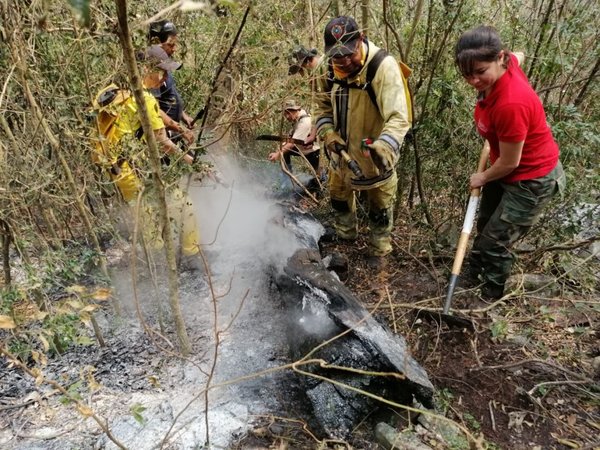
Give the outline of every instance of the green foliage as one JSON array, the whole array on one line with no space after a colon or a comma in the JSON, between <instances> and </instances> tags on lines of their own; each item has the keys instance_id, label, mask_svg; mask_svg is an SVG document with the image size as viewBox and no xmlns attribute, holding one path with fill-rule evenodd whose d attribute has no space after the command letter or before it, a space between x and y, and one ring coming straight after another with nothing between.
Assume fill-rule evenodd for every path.
<instances>
[{"instance_id":1,"label":"green foliage","mask_svg":"<svg viewBox=\"0 0 600 450\"><path fill-rule=\"evenodd\" d=\"M11 338L8 342L8 347L9 351L19 359L26 362L29 358L33 349L31 344L27 338L23 337L17 337L19 336Z\"/></svg>"},{"instance_id":2,"label":"green foliage","mask_svg":"<svg viewBox=\"0 0 600 450\"><path fill-rule=\"evenodd\" d=\"M435 392L434 403L435 401L436 408L440 410L445 415L451 407L454 400L454 395L451 391L445 388Z\"/></svg>"},{"instance_id":3,"label":"green foliage","mask_svg":"<svg viewBox=\"0 0 600 450\"><path fill-rule=\"evenodd\" d=\"M68 386L67 391L69 396L60 396L59 400L61 404L66 405L71 403L76 400L82 400L82 397L80 393L81 389L83 389L83 381L79 381L75 382Z\"/></svg>"},{"instance_id":4,"label":"green foliage","mask_svg":"<svg viewBox=\"0 0 600 450\"><path fill-rule=\"evenodd\" d=\"M462 413L462 418L469 428L478 433L481 429L481 425L479 421L477 421L473 415L469 413Z\"/></svg>"},{"instance_id":5,"label":"green foliage","mask_svg":"<svg viewBox=\"0 0 600 450\"><path fill-rule=\"evenodd\" d=\"M88 27L90 24L90 7L89 0L69 0L69 2L84 26Z\"/></svg>"},{"instance_id":6,"label":"green foliage","mask_svg":"<svg viewBox=\"0 0 600 450\"><path fill-rule=\"evenodd\" d=\"M502 318L498 320L494 320L490 327L491 335L492 333L492 338L500 341L506 338L508 331L508 322Z\"/></svg>"},{"instance_id":7,"label":"green foliage","mask_svg":"<svg viewBox=\"0 0 600 450\"><path fill-rule=\"evenodd\" d=\"M140 425L144 425L146 422L142 414L147 408L142 405L143 404L136 403L130 406L130 412L134 418Z\"/></svg>"},{"instance_id":8,"label":"green foliage","mask_svg":"<svg viewBox=\"0 0 600 450\"><path fill-rule=\"evenodd\" d=\"M15 303L16 304L23 300L23 293L12 286L8 288L0 290L0 314L12 314Z\"/></svg>"}]
</instances>

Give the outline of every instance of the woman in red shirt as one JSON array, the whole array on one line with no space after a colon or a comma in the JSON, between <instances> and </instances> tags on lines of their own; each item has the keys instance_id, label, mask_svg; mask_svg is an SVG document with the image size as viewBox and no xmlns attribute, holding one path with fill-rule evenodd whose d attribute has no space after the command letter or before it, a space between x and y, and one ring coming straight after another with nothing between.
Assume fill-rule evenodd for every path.
<instances>
[{"instance_id":1,"label":"woman in red shirt","mask_svg":"<svg viewBox=\"0 0 600 450\"><path fill-rule=\"evenodd\" d=\"M465 32L459 39L455 51L455 61L466 82L478 91L478 99L474 115L478 133L490 143L490 165L484 172L471 175L470 188L483 187L476 236L466 272L473 280L479 277L483 280L482 296L486 298L500 298L503 294L505 282L510 274L514 256L510 251L514 243L526 234L539 218L543 209L564 182L564 174L559 158L559 150L547 121L541 101L531 86L519 65L523 55L510 53L503 45L497 32L493 27L481 26Z\"/></svg>"}]
</instances>

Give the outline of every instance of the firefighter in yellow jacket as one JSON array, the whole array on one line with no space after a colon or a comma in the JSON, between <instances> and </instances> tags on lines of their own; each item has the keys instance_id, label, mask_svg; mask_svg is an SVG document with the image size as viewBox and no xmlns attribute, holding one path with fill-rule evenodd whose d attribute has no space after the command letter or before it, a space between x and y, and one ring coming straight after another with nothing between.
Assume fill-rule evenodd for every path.
<instances>
[{"instance_id":1,"label":"firefighter in yellow jacket","mask_svg":"<svg viewBox=\"0 0 600 450\"><path fill-rule=\"evenodd\" d=\"M385 264L385 256L392 251L391 234L393 223L393 208L397 185L396 165L403 140L411 125L409 98L405 79L397 61L369 41L359 29L354 19L345 15L332 19L326 26L324 35L326 55L329 59L329 69L320 81L317 112L317 129L330 158L329 187L336 234L341 239L352 240L357 237L357 227L355 190L366 190L369 204L370 252L368 263L373 268L382 268ZM357 164L360 172L352 171L348 163L351 159Z\"/></svg>"},{"instance_id":2,"label":"firefighter in yellow jacket","mask_svg":"<svg viewBox=\"0 0 600 450\"><path fill-rule=\"evenodd\" d=\"M108 170L113 181L126 202L131 203L135 202L143 186L144 176L142 170L145 159L144 152L128 151L130 147L134 149L140 146L128 145L128 141L135 141L142 137L142 131L138 105L130 92L118 89L114 84L97 94L94 105L98 112L98 130L100 138L97 142L93 159L95 163ZM193 257L199 253L199 236L191 202L176 185L167 189L169 217L173 218L174 236L179 238L182 250L184 268L200 269L200 261ZM144 89L154 89L161 85L168 71L173 70L172 65L178 64L169 58L165 52L157 52L151 48L139 56L142 61L142 72ZM166 154L173 156L179 154L184 162L192 164L192 157L188 154L182 154L180 149L167 137L164 123L161 118L157 101L150 92L144 90L144 100L149 119L158 144ZM143 216L143 233L147 243L156 250L163 246L162 231L157 221L158 214L153 199L144 199Z\"/></svg>"}]
</instances>

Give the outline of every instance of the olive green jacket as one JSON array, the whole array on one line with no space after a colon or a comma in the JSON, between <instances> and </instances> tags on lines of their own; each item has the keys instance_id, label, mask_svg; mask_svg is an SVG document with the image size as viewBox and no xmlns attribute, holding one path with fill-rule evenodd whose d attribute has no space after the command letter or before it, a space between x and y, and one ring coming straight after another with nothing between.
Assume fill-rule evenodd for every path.
<instances>
[{"instance_id":1,"label":"olive green jacket","mask_svg":"<svg viewBox=\"0 0 600 450\"><path fill-rule=\"evenodd\" d=\"M367 91L363 89L349 88L334 82L330 90L326 75L319 78L319 91L317 95L316 123L319 136L326 129L333 126L345 141L351 158L356 160L368 179L379 174L368 152L362 152L361 141L366 138L385 142L396 155L397 161L402 142L411 125L402 77L398 63L393 57L388 55L381 63L372 81L372 86L376 95L377 105L373 103ZM341 80L349 83L365 84L366 80L367 66L379 48L370 42L364 42L368 52L366 63L357 75L351 79Z\"/></svg>"}]
</instances>

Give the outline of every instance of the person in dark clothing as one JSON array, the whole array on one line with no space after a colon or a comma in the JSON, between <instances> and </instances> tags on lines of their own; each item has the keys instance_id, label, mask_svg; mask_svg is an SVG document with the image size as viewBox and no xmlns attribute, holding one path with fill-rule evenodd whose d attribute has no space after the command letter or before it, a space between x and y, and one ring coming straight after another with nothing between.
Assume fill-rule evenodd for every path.
<instances>
[{"instance_id":1,"label":"person in dark clothing","mask_svg":"<svg viewBox=\"0 0 600 450\"><path fill-rule=\"evenodd\" d=\"M173 73L169 71L164 82L158 88L151 90L158 102L161 112L161 116L171 139L176 142L182 139L188 144L194 143L193 124L193 119L184 111L184 103L177 89ZM174 24L166 19L161 21L154 22L150 25L149 38L152 45L149 49L155 53L165 52L161 55L161 59L167 58L171 59L175 52L178 41L177 30ZM183 64L179 63L177 71Z\"/></svg>"}]
</instances>

